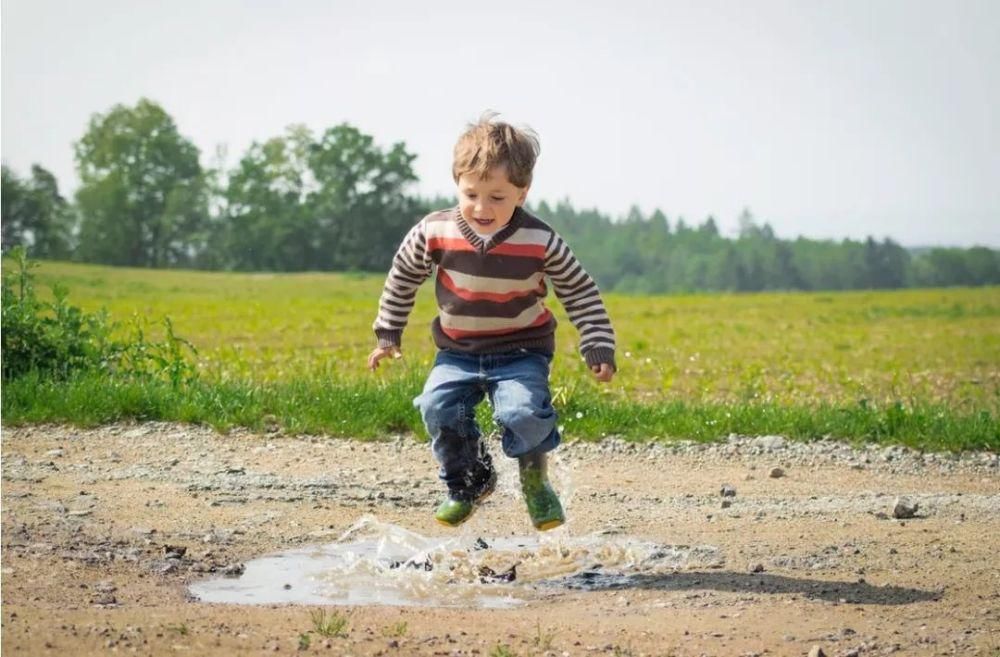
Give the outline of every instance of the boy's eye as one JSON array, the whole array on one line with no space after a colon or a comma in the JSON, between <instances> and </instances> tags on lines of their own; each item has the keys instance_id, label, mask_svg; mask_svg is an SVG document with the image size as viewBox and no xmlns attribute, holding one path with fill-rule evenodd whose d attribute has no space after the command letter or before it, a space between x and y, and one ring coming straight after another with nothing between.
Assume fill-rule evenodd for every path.
<instances>
[{"instance_id":1,"label":"boy's eye","mask_svg":"<svg viewBox=\"0 0 1000 657\"><path fill-rule=\"evenodd\" d=\"M504 199L504 197L491 197L491 201L492 200L496 202L502 202Z\"/></svg>"}]
</instances>

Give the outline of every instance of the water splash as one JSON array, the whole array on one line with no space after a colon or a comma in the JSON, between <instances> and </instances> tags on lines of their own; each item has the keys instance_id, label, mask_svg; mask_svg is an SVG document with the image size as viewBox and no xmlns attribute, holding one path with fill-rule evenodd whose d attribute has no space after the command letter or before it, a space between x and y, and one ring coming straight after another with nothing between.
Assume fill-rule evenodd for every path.
<instances>
[{"instance_id":1,"label":"water splash","mask_svg":"<svg viewBox=\"0 0 1000 657\"><path fill-rule=\"evenodd\" d=\"M517 606L571 589L586 588L588 578L664 572L677 569L722 566L723 559L717 548L709 546L668 546L604 532L575 538L560 531L525 537L481 538L464 532L452 537L427 537L367 515L346 531L335 543L298 549L250 561L240 577L209 580L190 585L191 593L202 601L245 604L279 603L507 608Z\"/></svg>"}]
</instances>

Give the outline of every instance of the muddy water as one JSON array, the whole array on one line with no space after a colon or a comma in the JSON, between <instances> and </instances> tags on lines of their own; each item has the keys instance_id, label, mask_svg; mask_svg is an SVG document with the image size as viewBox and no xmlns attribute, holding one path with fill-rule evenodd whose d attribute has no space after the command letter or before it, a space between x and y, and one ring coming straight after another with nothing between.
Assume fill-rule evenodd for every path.
<instances>
[{"instance_id":1,"label":"muddy water","mask_svg":"<svg viewBox=\"0 0 1000 657\"><path fill-rule=\"evenodd\" d=\"M619 535L597 534L573 537L561 529L541 535L497 538L464 535L448 538L423 536L367 515L332 543L284 552L249 561L240 577L211 579L193 584L189 591L202 602L252 604L288 603L350 605L386 605L503 608L517 606L565 591L570 582L577 590L591 578L626 577L633 574L667 572L675 569L717 567L724 561L718 549L711 546L668 546Z\"/></svg>"}]
</instances>

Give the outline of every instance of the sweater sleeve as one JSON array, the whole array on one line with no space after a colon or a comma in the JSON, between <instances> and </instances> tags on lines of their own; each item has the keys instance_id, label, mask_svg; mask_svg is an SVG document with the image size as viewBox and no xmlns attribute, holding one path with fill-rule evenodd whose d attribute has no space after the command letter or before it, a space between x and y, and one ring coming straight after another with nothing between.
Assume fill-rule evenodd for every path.
<instances>
[{"instance_id":1,"label":"sweater sleeve","mask_svg":"<svg viewBox=\"0 0 1000 657\"><path fill-rule=\"evenodd\" d=\"M615 356L615 334L596 283L583 268L567 244L557 233L553 232L546 248L544 270L551 282L554 291L580 335L580 351L589 367L606 362L616 369Z\"/></svg>"},{"instance_id":2,"label":"sweater sleeve","mask_svg":"<svg viewBox=\"0 0 1000 657\"><path fill-rule=\"evenodd\" d=\"M400 346L403 332L414 304L417 291L422 282L430 276L432 269L432 261L427 250L425 222L420 220L408 233L394 256L392 266L387 276L379 302L378 313L373 325L379 347Z\"/></svg>"}]
</instances>

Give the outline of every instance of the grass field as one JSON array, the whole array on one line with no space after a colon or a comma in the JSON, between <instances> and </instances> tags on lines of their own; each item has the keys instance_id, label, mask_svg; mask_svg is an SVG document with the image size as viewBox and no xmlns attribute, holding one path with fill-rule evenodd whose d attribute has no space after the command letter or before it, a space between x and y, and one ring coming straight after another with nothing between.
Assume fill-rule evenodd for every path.
<instances>
[{"instance_id":1,"label":"grass field","mask_svg":"<svg viewBox=\"0 0 1000 657\"><path fill-rule=\"evenodd\" d=\"M997 442L1000 407L1000 288L838 293L801 293L651 297L606 296L618 336L619 373L609 386L594 383L576 352L577 334L555 301L550 304L560 322L551 386L568 434L589 437L618 433L630 436L689 435L702 438L761 429L808 437L824 431L850 438L881 439L879 431L850 425L856 421L902 422L891 440L931 446L990 446ZM435 314L431 285L424 286L404 338L404 358L371 374L364 361L374 342L370 329L383 279L382 275L306 274L237 274L129 269L45 262L37 272L39 289L58 281L69 287L71 303L92 311L105 306L115 320L172 318L175 332L198 347L198 367L205 385L252 392L259 397L280 389L307 396L274 415L291 429L337 431L337 424L369 436L391 427L419 430L419 419L407 406L430 366L434 351L427 326ZM305 408L310 402L336 409L326 390L350 391L358 399L372 397L369 424L347 419ZM933 432L967 433L977 426L974 442L938 443ZM42 420L11 405L4 395L5 420ZM244 418L191 417L220 424L261 422L250 409ZM386 415L377 409L387 395L405 398ZM914 439L909 421L925 427L926 437ZM635 416L637 407L649 416L641 423Z\"/></svg>"}]
</instances>

